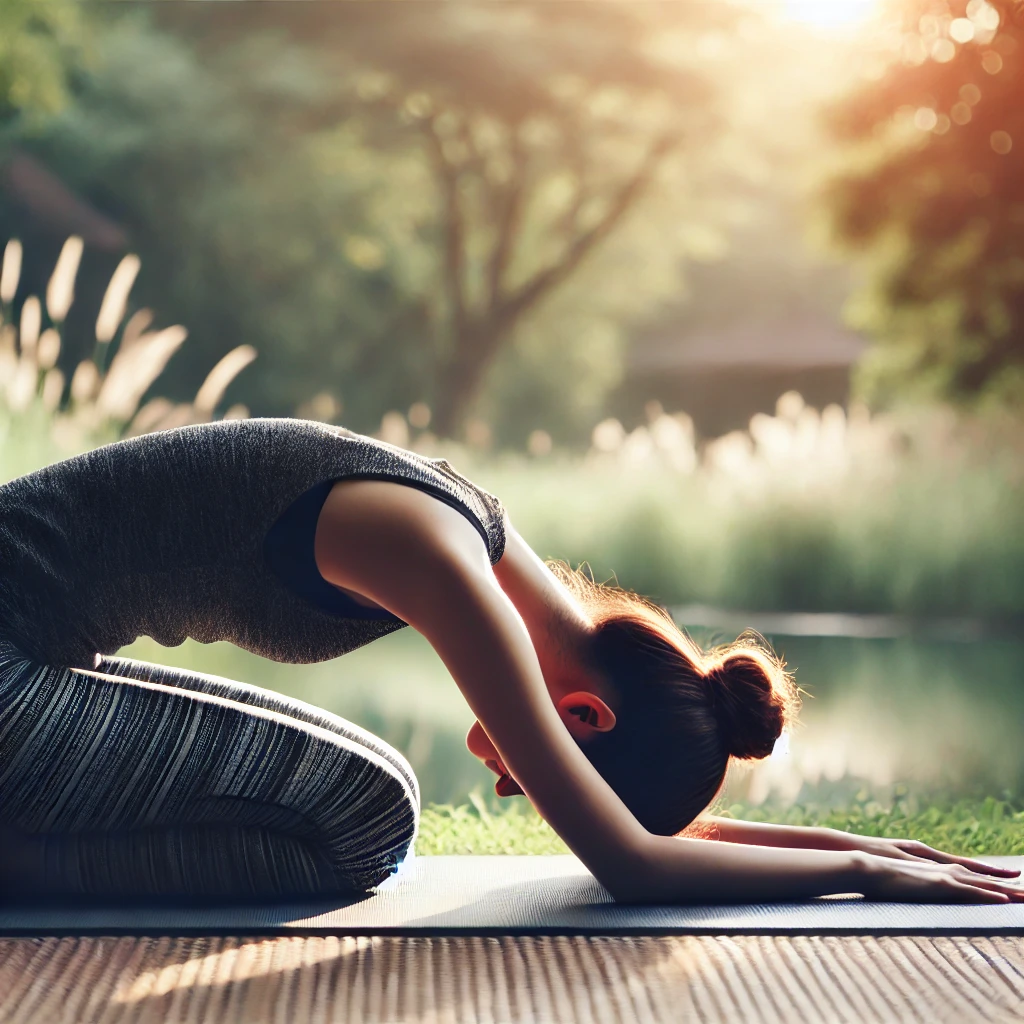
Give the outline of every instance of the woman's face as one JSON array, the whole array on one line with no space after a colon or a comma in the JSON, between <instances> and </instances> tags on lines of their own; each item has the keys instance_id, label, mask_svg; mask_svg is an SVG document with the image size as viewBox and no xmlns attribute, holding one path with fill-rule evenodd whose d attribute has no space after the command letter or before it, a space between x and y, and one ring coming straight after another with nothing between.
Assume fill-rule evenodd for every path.
<instances>
[{"instance_id":1,"label":"woman's face","mask_svg":"<svg viewBox=\"0 0 1024 1024\"><path fill-rule=\"evenodd\" d=\"M498 776L495 786L495 791L498 796L503 797L523 794L523 792L504 766L498 752L484 730L479 721L475 721L467 735L466 742L468 750Z\"/></svg>"},{"instance_id":2,"label":"woman's face","mask_svg":"<svg viewBox=\"0 0 1024 1024\"><path fill-rule=\"evenodd\" d=\"M596 689L604 689L600 684L577 677L560 681L553 685L551 681L547 681L549 693L556 709L569 732L578 743L584 743L597 732L607 732L615 726L615 715L602 698L592 691ZM499 797L522 795L523 791L504 765L500 754L480 722L476 720L466 736L467 749L497 776L495 791Z\"/></svg>"}]
</instances>

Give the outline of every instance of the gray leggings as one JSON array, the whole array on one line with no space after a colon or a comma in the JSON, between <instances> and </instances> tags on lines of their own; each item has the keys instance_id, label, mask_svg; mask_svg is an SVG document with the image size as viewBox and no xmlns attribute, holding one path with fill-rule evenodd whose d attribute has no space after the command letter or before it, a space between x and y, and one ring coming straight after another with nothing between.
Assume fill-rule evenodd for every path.
<instances>
[{"instance_id":1,"label":"gray leggings","mask_svg":"<svg viewBox=\"0 0 1024 1024\"><path fill-rule=\"evenodd\" d=\"M280 695L220 678L118 658L103 659L95 671L38 665L0 639L0 836L0 890L58 895L272 898L365 892L394 872L414 841L419 815L419 788L407 760L383 741L335 716Z\"/></svg>"}]
</instances>

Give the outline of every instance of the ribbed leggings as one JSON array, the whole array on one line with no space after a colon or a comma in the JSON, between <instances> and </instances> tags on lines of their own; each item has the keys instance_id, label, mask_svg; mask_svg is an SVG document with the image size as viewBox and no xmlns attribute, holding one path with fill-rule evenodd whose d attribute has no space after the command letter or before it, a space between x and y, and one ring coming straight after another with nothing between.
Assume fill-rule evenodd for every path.
<instances>
[{"instance_id":1,"label":"ribbed leggings","mask_svg":"<svg viewBox=\"0 0 1024 1024\"><path fill-rule=\"evenodd\" d=\"M383 741L336 716L272 692L215 677L119 658L103 659L94 671L40 665L0 639L0 891L57 895L134 896L191 896L265 899L364 892L394 872L415 838L419 809L418 784L406 759Z\"/></svg>"}]
</instances>

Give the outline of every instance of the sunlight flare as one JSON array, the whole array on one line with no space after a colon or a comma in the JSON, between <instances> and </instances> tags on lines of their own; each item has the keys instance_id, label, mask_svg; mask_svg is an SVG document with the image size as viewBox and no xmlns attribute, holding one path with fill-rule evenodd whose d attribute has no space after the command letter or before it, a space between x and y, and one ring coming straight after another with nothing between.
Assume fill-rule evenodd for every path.
<instances>
[{"instance_id":1,"label":"sunlight flare","mask_svg":"<svg viewBox=\"0 0 1024 1024\"><path fill-rule=\"evenodd\" d=\"M817 28L834 30L849 26L866 19L876 5L877 0L783 0L783 9L788 17Z\"/></svg>"}]
</instances>

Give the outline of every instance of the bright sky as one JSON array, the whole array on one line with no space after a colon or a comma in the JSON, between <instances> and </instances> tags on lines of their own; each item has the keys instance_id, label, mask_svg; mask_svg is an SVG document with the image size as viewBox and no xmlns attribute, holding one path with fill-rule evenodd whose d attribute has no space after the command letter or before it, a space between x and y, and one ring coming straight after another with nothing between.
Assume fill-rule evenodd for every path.
<instances>
[{"instance_id":1,"label":"bright sky","mask_svg":"<svg viewBox=\"0 0 1024 1024\"><path fill-rule=\"evenodd\" d=\"M877 0L782 0L783 11L791 18L822 29L840 29L866 19L876 5Z\"/></svg>"}]
</instances>

